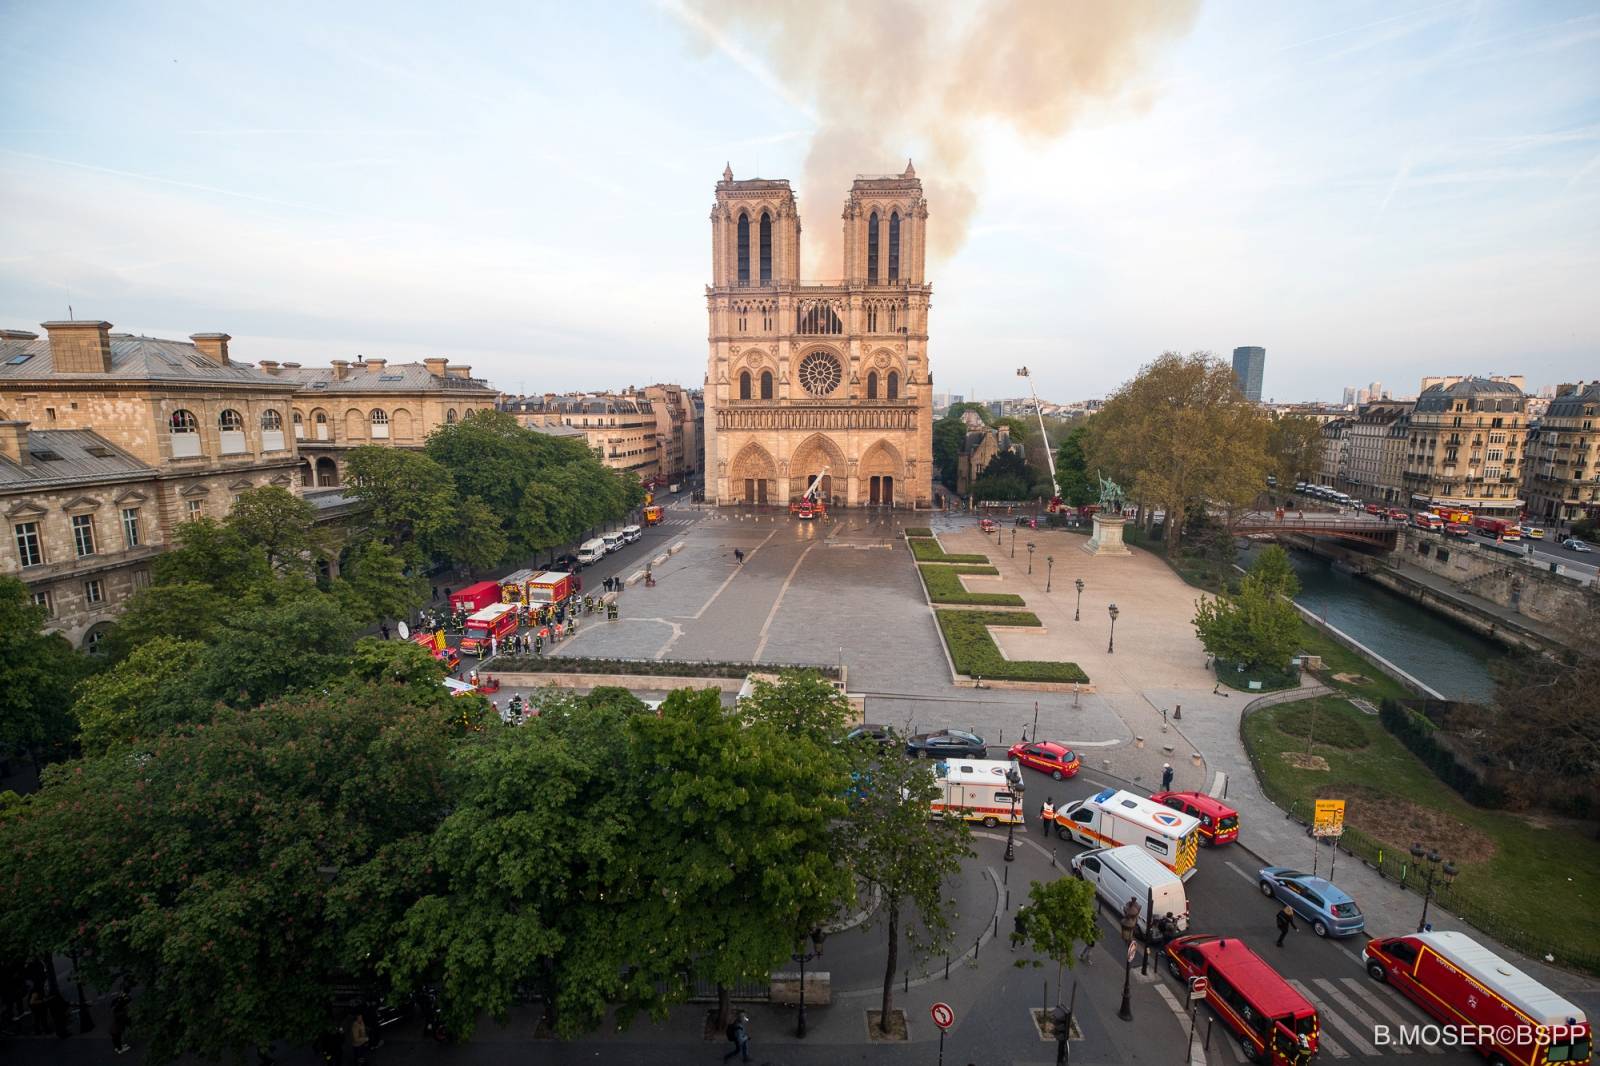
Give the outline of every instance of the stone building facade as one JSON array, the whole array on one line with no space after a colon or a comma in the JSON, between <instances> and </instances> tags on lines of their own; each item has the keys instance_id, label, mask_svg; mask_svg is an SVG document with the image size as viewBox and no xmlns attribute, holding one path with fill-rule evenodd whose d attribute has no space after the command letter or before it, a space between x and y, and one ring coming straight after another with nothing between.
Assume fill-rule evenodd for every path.
<instances>
[{"instance_id":1,"label":"stone building facade","mask_svg":"<svg viewBox=\"0 0 1600 1066\"><path fill-rule=\"evenodd\" d=\"M494 409L497 392L483 381L472 377L470 366L453 364L443 357L391 366L386 359L333 360L328 368L306 368L297 363L263 360L258 364L263 374L295 388L289 426L300 451L299 481L304 487L331 487L343 484L346 457L353 448L368 445L421 448L433 429L456 422L475 411Z\"/></svg>"},{"instance_id":2,"label":"stone building facade","mask_svg":"<svg viewBox=\"0 0 1600 1066\"><path fill-rule=\"evenodd\" d=\"M642 483L657 481L661 473L657 438L658 426L657 415L651 402L642 393L630 389L626 393L549 395L501 401L500 408L512 414L521 425L534 429L563 426L578 430L586 435L589 445L609 467L633 473Z\"/></svg>"},{"instance_id":3,"label":"stone building facade","mask_svg":"<svg viewBox=\"0 0 1600 1066\"><path fill-rule=\"evenodd\" d=\"M0 506L6 513L7 535L0 544L0 571L16 575L51 612L51 625L76 643L92 648L128 595L148 579L148 559L171 543L177 523L204 516L223 518L240 492L271 483L295 491L301 462L289 424L294 385L230 360L226 333L196 333L186 342L116 333L103 321L44 322L45 337L23 330L0 330Z\"/></svg>"},{"instance_id":4,"label":"stone building facade","mask_svg":"<svg viewBox=\"0 0 1600 1066\"><path fill-rule=\"evenodd\" d=\"M820 494L839 506L927 506L932 500L932 383L927 354L931 286L925 280L926 203L920 182L910 164L900 175L856 178L844 203L842 278L820 283L802 281L799 210L788 180L735 180L730 167L717 184L712 214L712 283L707 288L709 350L705 390L705 493L714 503L784 503L796 499L816 480Z\"/></svg>"},{"instance_id":5,"label":"stone building facade","mask_svg":"<svg viewBox=\"0 0 1600 1066\"><path fill-rule=\"evenodd\" d=\"M690 481L699 470L704 455L699 434L703 422L698 420L694 394L680 385L659 383L644 387L642 392L656 417L657 457L660 477L672 482Z\"/></svg>"},{"instance_id":6,"label":"stone building facade","mask_svg":"<svg viewBox=\"0 0 1600 1066\"><path fill-rule=\"evenodd\" d=\"M1395 433L1397 423L1409 426L1410 403L1382 402L1365 405L1345 426L1338 489L1366 502L1399 503L1405 499L1400 477L1405 439Z\"/></svg>"},{"instance_id":7,"label":"stone building facade","mask_svg":"<svg viewBox=\"0 0 1600 1066\"><path fill-rule=\"evenodd\" d=\"M1559 385L1536 427L1529 431L1522 473L1528 512L1544 522L1568 523L1600 515L1600 381Z\"/></svg>"},{"instance_id":8,"label":"stone building facade","mask_svg":"<svg viewBox=\"0 0 1600 1066\"><path fill-rule=\"evenodd\" d=\"M1350 427L1350 420L1346 418L1336 418L1324 422L1321 427L1321 433L1323 444L1316 480L1317 484L1333 487L1340 482L1343 468L1346 440Z\"/></svg>"},{"instance_id":9,"label":"stone building facade","mask_svg":"<svg viewBox=\"0 0 1600 1066\"><path fill-rule=\"evenodd\" d=\"M1430 383L1420 394L1411 415L1402 487L1412 508L1447 506L1470 508L1484 515L1515 518L1525 504L1521 494L1521 461L1526 430L1526 396L1516 379L1466 377Z\"/></svg>"},{"instance_id":10,"label":"stone building facade","mask_svg":"<svg viewBox=\"0 0 1600 1066\"><path fill-rule=\"evenodd\" d=\"M975 411L968 410L963 412L961 420L966 429L957 459L956 493L965 495L995 457L1003 451L1022 451L1022 445L1011 440L1009 426L989 427Z\"/></svg>"}]
</instances>

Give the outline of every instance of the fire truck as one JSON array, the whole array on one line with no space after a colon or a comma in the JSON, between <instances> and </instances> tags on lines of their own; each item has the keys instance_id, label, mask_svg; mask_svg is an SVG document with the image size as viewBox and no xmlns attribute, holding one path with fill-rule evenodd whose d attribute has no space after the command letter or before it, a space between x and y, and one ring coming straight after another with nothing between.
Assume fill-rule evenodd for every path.
<instances>
[{"instance_id":1,"label":"fire truck","mask_svg":"<svg viewBox=\"0 0 1600 1066\"><path fill-rule=\"evenodd\" d=\"M470 615L492 604L501 602L501 587L498 581L482 581L455 592L449 598L451 611Z\"/></svg>"},{"instance_id":2,"label":"fire truck","mask_svg":"<svg viewBox=\"0 0 1600 1066\"><path fill-rule=\"evenodd\" d=\"M486 607L470 616L465 622L465 634L459 643L459 649L463 653L486 657L494 647L516 633L519 625L519 608L517 604L500 602Z\"/></svg>"},{"instance_id":3,"label":"fire truck","mask_svg":"<svg viewBox=\"0 0 1600 1066\"><path fill-rule=\"evenodd\" d=\"M664 508L658 505L650 505L643 508L643 524L646 526L652 526L660 524L663 520L664 514Z\"/></svg>"},{"instance_id":4,"label":"fire truck","mask_svg":"<svg viewBox=\"0 0 1600 1066\"><path fill-rule=\"evenodd\" d=\"M828 467L824 466L821 472L816 475L803 494L789 506L791 515L801 520L810 520L819 515L827 516L827 504L819 492L822 479L828 474Z\"/></svg>"},{"instance_id":5,"label":"fire truck","mask_svg":"<svg viewBox=\"0 0 1600 1066\"><path fill-rule=\"evenodd\" d=\"M500 579L500 583L502 594L502 602L511 603L526 603L528 595L526 585L529 580L534 577L536 571L524 567Z\"/></svg>"},{"instance_id":6,"label":"fire truck","mask_svg":"<svg viewBox=\"0 0 1600 1066\"><path fill-rule=\"evenodd\" d=\"M1476 516L1472 521L1472 526L1475 531L1485 535L1492 536L1501 541L1510 542L1521 541L1521 531L1515 521L1484 516Z\"/></svg>"},{"instance_id":7,"label":"fire truck","mask_svg":"<svg viewBox=\"0 0 1600 1066\"><path fill-rule=\"evenodd\" d=\"M562 602L574 593L574 575L566 572L552 572L546 571L532 577L526 582L527 600L530 606L543 606Z\"/></svg>"}]
</instances>

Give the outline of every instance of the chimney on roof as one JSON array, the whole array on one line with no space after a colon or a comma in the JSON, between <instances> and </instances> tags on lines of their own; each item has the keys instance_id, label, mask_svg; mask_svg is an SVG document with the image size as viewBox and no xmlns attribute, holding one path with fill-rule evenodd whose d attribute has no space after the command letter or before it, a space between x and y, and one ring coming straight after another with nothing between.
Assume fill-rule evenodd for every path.
<instances>
[{"instance_id":1,"label":"chimney on roof","mask_svg":"<svg viewBox=\"0 0 1600 1066\"><path fill-rule=\"evenodd\" d=\"M442 377L446 376L446 367L448 363L448 359L443 357L428 357L423 360L424 364L427 368L430 374L435 377Z\"/></svg>"},{"instance_id":2,"label":"chimney on roof","mask_svg":"<svg viewBox=\"0 0 1600 1066\"><path fill-rule=\"evenodd\" d=\"M345 380L348 374L348 369L350 364L348 360L340 360L336 359L331 361L332 372L334 380L339 381Z\"/></svg>"},{"instance_id":3,"label":"chimney on roof","mask_svg":"<svg viewBox=\"0 0 1600 1066\"><path fill-rule=\"evenodd\" d=\"M451 364L446 366L446 376L465 379L470 377L470 365Z\"/></svg>"},{"instance_id":4,"label":"chimney on roof","mask_svg":"<svg viewBox=\"0 0 1600 1066\"><path fill-rule=\"evenodd\" d=\"M104 321L74 321L47 321L41 325L47 331L55 369L60 372L79 373L107 373L111 369L112 355L109 333L112 324Z\"/></svg>"},{"instance_id":5,"label":"chimney on roof","mask_svg":"<svg viewBox=\"0 0 1600 1066\"><path fill-rule=\"evenodd\" d=\"M268 374L276 376L279 372L279 368L280 364L274 360L260 360L258 365L261 370Z\"/></svg>"},{"instance_id":6,"label":"chimney on roof","mask_svg":"<svg viewBox=\"0 0 1600 1066\"><path fill-rule=\"evenodd\" d=\"M199 333L190 335L190 339L198 350L211 362L224 366L229 365L228 343L231 339L230 335L223 333Z\"/></svg>"},{"instance_id":7,"label":"chimney on roof","mask_svg":"<svg viewBox=\"0 0 1600 1066\"><path fill-rule=\"evenodd\" d=\"M299 369L303 365L298 362L282 362L282 367L286 369Z\"/></svg>"},{"instance_id":8,"label":"chimney on roof","mask_svg":"<svg viewBox=\"0 0 1600 1066\"><path fill-rule=\"evenodd\" d=\"M27 342L37 339L37 334L26 330L0 329L0 341Z\"/></svg>"},{"instance_id":9,"label":"chimney on roof","mask_svg":"<svg viewBox=\"0 0 1600 1066\"><path fill-rule=\"evenodd\" d=\"M27 467L30 463L28 421L5 420L0 422L0 455L21 467Z\"/></svg>"},{"instance_id":10,"label":"chimney on roof","mask_svg":"<svg viewBox=\"0 0 1600 1066\"><path fill-rule=\"evenodd\" d=\"M386 365L386 358L377 358L375 359L366 359L365 364L370 372L382 373Z\"/></svg>"}]
</instances>

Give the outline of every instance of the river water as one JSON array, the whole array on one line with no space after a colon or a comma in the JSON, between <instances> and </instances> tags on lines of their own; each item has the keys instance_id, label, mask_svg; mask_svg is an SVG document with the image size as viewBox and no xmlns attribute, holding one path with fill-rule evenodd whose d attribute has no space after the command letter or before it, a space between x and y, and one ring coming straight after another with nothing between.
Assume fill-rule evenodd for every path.
<instances>
[{"instance_id":1,"label":"river water","mask_svg":"<svg viewBox=\"0 0 1600 1066\"><path fill-rule=\"evenodd\" d=\"M1377 585L1336 569L1331 560L1292 549L1289 556L1303 588L1295 601L1448 698L1475 701L1487 700L1494 692L1487 664L1505 654L1503 648ZM1240 552L1239 565L1249 567L1249 552Z\"/></svg>"}]
</instances>

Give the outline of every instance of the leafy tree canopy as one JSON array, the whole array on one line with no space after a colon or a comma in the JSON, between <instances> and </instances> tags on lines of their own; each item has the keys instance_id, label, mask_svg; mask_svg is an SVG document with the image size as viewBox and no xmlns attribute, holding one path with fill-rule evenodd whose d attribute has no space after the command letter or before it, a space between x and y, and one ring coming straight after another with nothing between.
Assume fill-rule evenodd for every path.
<instances>
[{"instance_id":1,"label":"leafy tree canopy","mask_svg":"<svg viewBox=\"0 0 1600 1066\"><path fill-rule=\"evenodd\" d=\"M1286 669L1300 639L1300 618L1294 605L1278 593L1261 575L1251 572L1241 580L1238 592L1197 601L1194 623L1197 635L1207 651L1221 661L1242 664L1247 668Z\"/></svg>"},{"instance_id":2,"label":"leafy tree canopy","mask_svg":"<svg viewBox=\"0 0 1600 1066\"><path fill-rule=\"evenodd\" d=\"M47 618L43 608L33 604L27 585L12 577L0 575L0 739L28 748L38 759L63 756L75 729L69 712L74 685L98 665L88 656L77 651L60 635L42 631Z\"/></svg>"},{"instance_id":3,"label":"leafy tree canopy","mask_svg":"<svg viewBox=\"0 0 1600 1066\"><path fill-rule=\"evenodd\" d=\"M1071 506L1080 507L1098 501L1098 483L1091 477L1083 445L1088 434L1089 421L1083 421L1074 427L1061 442L1056 455L1056 467L1058 491L1063 501Z\"/></svg>"}]
</instances>

